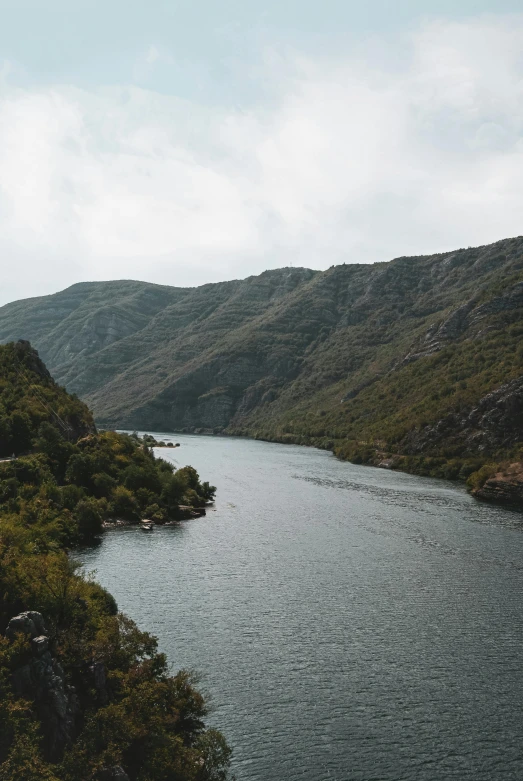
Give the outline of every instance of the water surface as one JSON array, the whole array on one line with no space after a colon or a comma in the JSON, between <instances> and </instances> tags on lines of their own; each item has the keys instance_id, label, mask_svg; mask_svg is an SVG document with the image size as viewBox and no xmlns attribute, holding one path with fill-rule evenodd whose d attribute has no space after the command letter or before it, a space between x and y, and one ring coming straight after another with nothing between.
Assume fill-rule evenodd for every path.
<instances>
[{"instance_id":1,"label":"water surface","mask_svg":"<svg viewBox=\"0 0 523 781\"><path fill-rule=\"evenodd\" d=\"M218 489L216 506L205 517L147 534L135 528L107 532L100 547L81 552L80 558L140 626L155 633L174 668L191 667L201 672L203 689L213 697L212 723L223 731L234 750L234 768L238 781L497 781L523 778L522 663L523 518L516 513L476 503L460 488L448 483L343 463L324 451L244 440L181 435L162 437L180 442L181 449L156 451L179 466L191 464Z\"/></svg>"}]
</instances>

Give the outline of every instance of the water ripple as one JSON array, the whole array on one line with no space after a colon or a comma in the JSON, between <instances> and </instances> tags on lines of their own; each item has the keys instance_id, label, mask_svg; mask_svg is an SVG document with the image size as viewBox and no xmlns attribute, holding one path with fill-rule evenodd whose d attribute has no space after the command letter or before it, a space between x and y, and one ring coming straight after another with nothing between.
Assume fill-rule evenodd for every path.
<instances>
[{"instance_id":1,"label":"water ripple","mask_svg":"<svg viewBox=\"0 0 523 781\"><path fill-rule=\"evenodd\" d=\"M115 594L120 606L143 626L156 633L173 666L197 668L214 705L210 720L224 731L234 750L234 770L239 781L498 781L523 778L523 725L521 721L523 678L521 674L523 557L522 518L508 511L475 503L463 490L450 484L338 462L323 451L257 442L177 435L177 461L192 464L219 489L217 506L206 517L146 535L132 528L107 533L101 546L81 553L84 564Z\"/></svg>"}]
</instances>

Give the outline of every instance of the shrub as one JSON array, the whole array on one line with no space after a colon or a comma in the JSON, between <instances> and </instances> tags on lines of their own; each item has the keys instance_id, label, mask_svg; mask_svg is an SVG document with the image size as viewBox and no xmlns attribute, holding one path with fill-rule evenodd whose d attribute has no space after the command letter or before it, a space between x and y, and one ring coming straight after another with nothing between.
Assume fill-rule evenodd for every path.
<instances>
[{"instance_id":1,"label":"shrub","mask_svg":"<svg viewBox=\"0 0 523 781\"><path fill-rule=\"evenodd\" d=\"M486 481L493 476L497 471L497 464L486 464L477 471L473 472L467 479L467 485L470 489L475 490L482 488Z\"/></svg>"},{"instance_id":2,"label":"shrub","mask_svg":"<svg viewBox=\"0 0 523 781\"><path fill-rule=\"evenodd\" d=\"M81 539L89 540L98 535L102 532L102 519L98 504L95 499L82 499L76 507L75 514L78 524L78 529Z\"/></svg>"},{"instance_id":3,"label":"shrub","mask_svg":"<svg viewBox=\"0 0 523 781\"><path fill-rule=\"evenodd\" d=\"M138 503L130 490L120 485L115 488L111 495L108 511L112 517L119 518L130 521L140 521L140 516Z\"/></svg>"}]
</instances>

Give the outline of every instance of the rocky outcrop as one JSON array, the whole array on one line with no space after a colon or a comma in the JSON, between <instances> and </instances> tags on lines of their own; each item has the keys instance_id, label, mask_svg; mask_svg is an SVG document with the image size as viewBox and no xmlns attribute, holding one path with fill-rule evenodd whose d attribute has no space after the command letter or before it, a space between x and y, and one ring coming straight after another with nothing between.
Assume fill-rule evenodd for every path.
<instances>
[{"instance_id":1,"label":"rocky outcrop","mask_svg":"<svg viewBox=\"0 0 523 781\"><path fill-rule=\"evenodd\" d=\"M25 340L18 340L14 347L20 367L19 371L23 372L25 367L45 380L50 382L52 381L52 377L44 363L40 359L38 353L31 345L29 341Z\"/></svg>"},{"instance_id":2,"label":"rocky outcrop","mask_svg":"<svg viewBox=\"0 0 523 781\"><path fill-rule=\"evenodd\" d=\"M48 414L50 423L62 433L68 440L73 442L90 434L96 434L96 428L90 411L79 401L75 410L71 408L70 402L65 403L65 390L57 385L35 349L28 341L21 339L12 345L13 355L12 367L17 378L17 382L24 394L30 397L32 402L36 401L40 409L44 409ZM19 437L13 444L20 445Z\"/></svg>"},{"instance_id":3,"label":"rocky outcrop","mask_svg":"<svg viewBox=\"0 0 523 781\"><path fill-rule=\"evenodd\" d=\"M33 611L27 611L16 616L10 620L5 633L9 640L14 640L18 634L26 635L32 638L35 638L40 635L45 635L46 632L43 617L39 612Z\"/></svg>"},{"instance_id":4,"label":"rocky outcrop","mask_svg":"<svg viewBox=\"0 0 523 781\"><path fill-rule=\"evenodd\" d=\"M509 285L502 295L493 297L486 303L478 304L476 296L452 311L441 324L433 323L422 338L403 359L404 364L433 354L440 351L444 346L465 336L470 339L480 338L485 332L484 321L491 316L523 307L523 282L519 282L513 285Z\"/></svg>"},{"instance_id":5,"label":"rocky outcrop","mask_svg":"<svg viewBox=\"0 0 523 781\"><path fill-rule=\"evenodd\" d=\"M80 709L75 689L67 684L63 668L51 653L49 640L42 615L34 611L28 611L11 618L5 633L10 640L14 640L18 635L24 636L30 641L31 657L26 663L16 669L13 674L13 688L15 693L34 702L40 719L44 736L44 748L46 756L52 761L58 760L66 747L71 744L75 736Z\"/></svg>"},{"instance_id":6,"label":"rocky outcrop","mask_svg":"<svg viewBox=\"0 0 523 781\"><path fill-rule=\"evenodd\" d=\"M109 700L109 695L107 689L106 671L105 666L102 662L94 662L89 668L97 698L99 704L103 706L108 704Z\"/></svg>"},{"instance_id":7,"label":"rocky outcrop","mask_svg":"<svg viewBox=\"0 0 523 781\"><path fill-rule=\"evenodd\" d=\"M502 386L498 389L486 395L469 415L465 425L478 434L471 433L468 437L468 442L471 447L479 438L480 444L493 448L498 447L509 447L523 440L523 377L519 377Z\"/></svg>"},{"instance_id":8,"label":"rocky outcrop","mask_svg":"<svg viewBox=\"0 0 523 781\"><path fill-rule=\"evenodd\" d=\"M98 775L98 781L129 781L129 777L121 766L114 766L114 767L102 770Z\"/></svg>"},{"instance_id":9,"label":"rocky outcrop","mask_svg":"<svg viewBox=\"0 0 523 781\"><path fill-rule=\"evenodd\" d=\"M452 445L460 444L465 451L476 454L481 453L488 454L504 448L509 448L523 440L523 375L505 384L482 398L477 406L467 411L449 414L433 425L409 433L401 444L401 452L412 454L429 453L443 442Z\"/></svg>"},{"instance_id":10,"label":"rocky outcrop","mask_svg":"<svg viewBox=\"0 0 523 781\"><path fill-rule=\"evenodd\" d=\"M517 462L492 476L491 478L487 479L483 486L473 491L473 495L478 499L489 502L498 504L502 504L519 508L523 507L523 463Z\"/></svg>"}]
</instances>

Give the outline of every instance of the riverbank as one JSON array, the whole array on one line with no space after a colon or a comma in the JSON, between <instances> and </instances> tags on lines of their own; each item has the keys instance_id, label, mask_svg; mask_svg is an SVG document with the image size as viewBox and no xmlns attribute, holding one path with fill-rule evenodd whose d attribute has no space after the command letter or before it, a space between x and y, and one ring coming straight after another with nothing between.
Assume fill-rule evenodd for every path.
<instances>
[{"instance_id":1,"label":"riverbank","mask_svg":"<svg viewBox=\"0 0 523 781\"><path fill-rule=\"evenodd\" d=\"M473 497L478 500L511 507L523 512L523 462L511 460L499 453L497 457L475 456L449 458L442 456L426 454L410 455L383 450L377 443L349 443L345 440L326 443L322 441L316 442L311 439L307 444L329 450L341 460L356 464L399 471L418 476L455 481L464 484ZM292 444L305 444L300 441Z\"/></svg>"},{"instance_id":2,"label":"riverbank","mask_svg":"<svg viewBox=\"0 0 523 781\"><path fill-rule=\"evenodd\" d=\"M345 779L349 767L355 779L491 781L507 768L507 777L520 778L523 771L518 713L522 684L518 663L523 631L521 608L523 539L521 515L474 499L458 484L411 476L397 470L364 468L334 459L329 451L268 443L245 438L176 435L182 445L179 451L158 450L155 455L194 465L201 474L210 474L220 488L210 518L144 534L138 527L104 535L101 545L80 554L86 571L97 570L97 577L141 626L159 636L161 647L174 667L196 667L214 705L211 724L223 730L234 750L232 771L239 781ZM492 724L500 726L493 739Z\"/></svg>"},{"instance_id":3,"label":"riverbank","mask_svg":"<svg viewBox=\"0 0 523 781\"><path fill-rule=\"evenodd\" d=\"M500 469L499 466L493 469L491 475L485 480L481 486L472 490L472 495L478 499L496 504L502 504L523 510L523 464L522 462L504 464Z\"/></svg>"},{"instance_id":4,"label":"riverbank","mask_svg":"<svg viewBox=\"0 0 523 781\"><path fill-rule=\"evenodd\" d=\"M462 457L427 454L404 454L385 449L383 441L357 441L344 438L314 437L283 432L270 434L238 428L219 431L199 428L192 431L154 433L162 437L187 434L228 438L238 437L280 444L305 446L330 451L340 460L355 464L403 472L414 475L458 482L465 486L471 495L477 500L510 507L523 512L523 462L510 457L510 453L499 452L492 456L468 454Z\"/></svg>"},{"instance_id":5,"label":"riverbank","mask_svg":"<svg viewBox=\"0 0 523 781\"><path fill-rule=\"evenodd\" d=\"M54 382L35 351L25 342L0 346L0 382L2 389L0 456L18 455L0 463L0 779L48 779L52 781L91 781L95 779L176 778L182 781L206 781L227 777L230 750L220 732L206 727L207 706L189 672L173 674L155 639L118 610L116 599L90 577L83 577L73 556L84 545L99 543L105 522L115 519L138 523L145 518L164 524L192 514L214 496L215 488L201 481L194 467L179 468L155 457L150 448L131 437L109 431L98 433L89 408Z\"/></svg>"}]
</instances>

